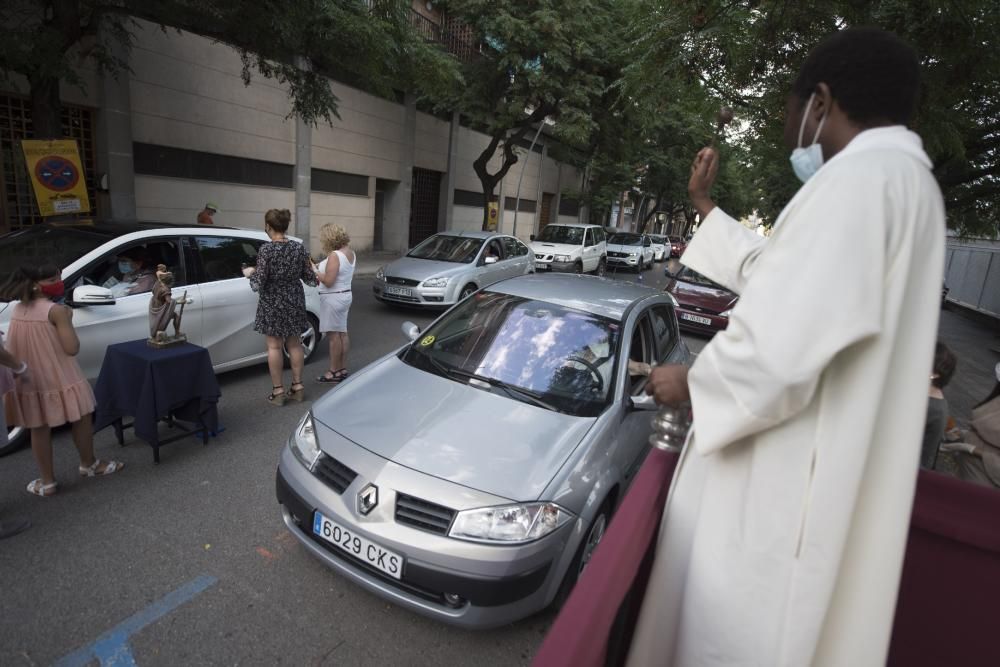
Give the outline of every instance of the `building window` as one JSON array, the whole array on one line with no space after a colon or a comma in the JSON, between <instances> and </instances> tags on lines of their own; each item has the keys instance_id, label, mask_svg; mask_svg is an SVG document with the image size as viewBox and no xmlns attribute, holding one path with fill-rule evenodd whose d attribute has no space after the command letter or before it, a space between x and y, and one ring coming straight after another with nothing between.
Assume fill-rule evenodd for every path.
<instances>
[{"instance_id":1,"label":"building window","mask_svg":"<svg viewBox=\"0 0 1000 667\"><path fill-rule=\"evenodd\" d=\"M139 175L170 177L246 185L285 188L293 188L293 165L252 159L135 142L133 146L135 173Z\"/></svg>"},{"instance_id":2,"label":"building window","mask_svg":"<svg viewBox=\"0 0 1000 667\"><path fill-rule=\"evenodd\" d=\"M21 146L21 140L34 138L30 107L30 101L26 98L10 95L0 95L0 192L0 233L20 229L44 221L38 209ZM77 140L86 185L92 209L88 216L97 216L96 179L96 159L94 139L94 110L86 108L63 104L61 113L63 137Z\"/></svg>"},{"instance_id":3,"label":"building window","mask_svg":"<svg viewBox=\"0 0 1000 667\"><path fill-rule=\"evenodd\" d=\"M363 196L368 197L368 176L312 168L311 173L311 190L315 192Z\"/></svg>"}]
</instances>

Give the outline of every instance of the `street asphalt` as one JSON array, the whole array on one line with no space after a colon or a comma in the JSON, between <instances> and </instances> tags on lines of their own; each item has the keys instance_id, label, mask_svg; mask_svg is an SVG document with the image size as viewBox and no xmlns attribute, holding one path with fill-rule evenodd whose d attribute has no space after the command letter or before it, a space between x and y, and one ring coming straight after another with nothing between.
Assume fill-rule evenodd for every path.
<instances>
[{"instance_id":1,"label":"street asphalt","mask_svg":"<svg viewBox=\"0 0 1000 667\"><path fill-rule=\"evenodd\" d=\"M386 603L327 569L298 545L284 527L274 493L274 476L279 452L304 411L329 388L310 381L327 367L325 343L306 369L308 396L305 403L274 407L265 400L270 384L263 365L221 375L220 417L226 429L206 447L191 438L162 447L160 464L154 466L151 449L128 431L125 447L119 448L109 428L96 435L97 456L124 460L125 470L106 478L82 479L76 472L78 461L67 430L55 433L55 454L59 494L42 500L23 490L38 473L28 448L0 460L0 517L28 516L34 527L0 544L0 665L82 665L101 657L103 663L150 665L254 664L335 665L512 665L528 663L554 617L551 611L498 630L475 632L454 629ZM399 326L406 320L428 325L434 314L385 307L373 300L370 275L355 279L355 298L351 313L350 368L357 369L406 342ZM646 284L663 288L662 263L641 276ZM685 336L695 353L707 341ZM615 278L635 282L637 274L621 273Z\"/></svg>"}]
</instances>

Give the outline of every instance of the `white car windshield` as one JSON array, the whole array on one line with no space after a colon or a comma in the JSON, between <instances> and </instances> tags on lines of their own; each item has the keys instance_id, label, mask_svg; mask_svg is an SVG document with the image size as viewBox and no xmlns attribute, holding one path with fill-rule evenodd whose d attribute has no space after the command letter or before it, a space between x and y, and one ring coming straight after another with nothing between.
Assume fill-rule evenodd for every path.
<instances>
[{"instance_id":1,"label":"white car windshield","mask_svg":"<svg viewBox=\"0 0 1000 667\"><path fill-rule=\"evenodd\" d=\"M440 261L460 263L470 263L477 257L485 239L479 238L439 234L426 239L407 254L408 257Z\"/></svg>"},{"instance_id":2,"label":"white car windshield","mask_svg":"<svg viewBox=\"0 0 1000 667\"><path fill-rule=\"evenodd\" d=\"M424 370L544 408L577 416L597 416L608 406L616 361L620 329L619 323L584 312L565 308L547 302L491 292L481 292L448 313L419 337L402 356L403 361Z\"/></svg>"},{"instance_id":3,"label":"white car windshield","mask_svg":"<svg viewBox=\"0 0 1000 667\"><path fill-rule=\"evenodd\" d=\"M612 245L635 246L642 246L642 236L635 234L614 234L607 242Z\"/></svg>"},{"instance_id":4,"label":"white car windshield","mask_svg":"<svg viewBox=\"0 0 1000 667\"><path fill-rule=\"evenodd\" d=\"M559 225L547 225L535 240L542 242L573 245L580 245L583 241L584 228L570 227Z\"/></svg>"}]
</instances>

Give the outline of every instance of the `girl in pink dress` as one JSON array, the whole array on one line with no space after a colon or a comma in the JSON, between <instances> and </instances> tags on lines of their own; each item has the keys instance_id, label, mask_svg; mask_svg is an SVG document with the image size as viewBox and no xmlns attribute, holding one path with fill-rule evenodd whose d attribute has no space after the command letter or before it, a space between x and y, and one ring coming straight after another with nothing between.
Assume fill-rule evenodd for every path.
<instances>
[{"instance_id":1,"label":"girl in pink dress","mask_svg":"<svg viewBox=\"0 0 1000 667\"><path fill-rule=\"evenodd\" d=\"M64 289L60 269L53 265L21 266L6 287L4 297L21 302L14 306L8 331L7 348L26 363L30 371L17 378L14 390L6 394L4 401L8 424L29 428L32 449L42 477L31 481L26 490L40 496L52 496L58 489L54 479L51 428L70 423L74 443L80 456L80 475L89 477L114 473L124 467L120 461L101 461L94 457L91 415L95 407L94 395L75 358L79 350L79 341L72 324L72 309L52 302L62 296Z\"/></svg>"}]
</instances>

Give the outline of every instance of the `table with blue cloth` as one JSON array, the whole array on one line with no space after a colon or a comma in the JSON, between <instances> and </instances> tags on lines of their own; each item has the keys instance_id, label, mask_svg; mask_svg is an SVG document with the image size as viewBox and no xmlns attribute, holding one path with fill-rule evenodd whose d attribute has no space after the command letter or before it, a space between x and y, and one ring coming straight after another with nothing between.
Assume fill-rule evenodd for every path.
<instances>
[{"instance_id":1,"label":"table with blue cloth","mask_svg":"<svg viewBox=\"0 0 1000 667\"><path fill-rule=\"evenodd\" d=\"M94 430L114 426L119 445L124 444L123 429L132 427L137 435L153 447L155 463L159 463L159 446L200 432L203 444L207 444L209 434L218 431L217 403L221 395L209 353L205 348L188 343L159 348L149 346L145 339L108 345L95 390L97 405ZM163 439L159 432L160 420L180 430ZM183 429L176 425L177 421L193 424L191 429ZM123 423L126 416L134 418L131 424Z\"/></svg>"}]
</instances>

